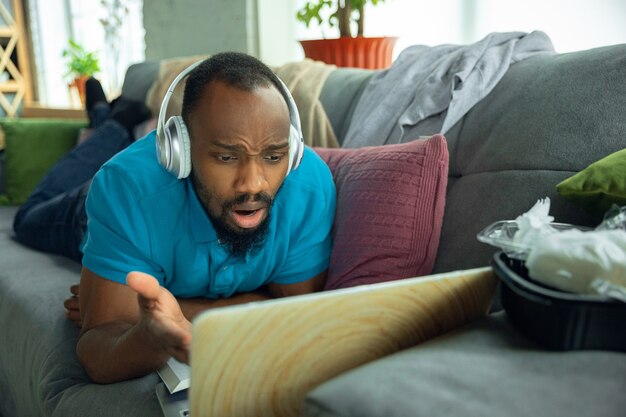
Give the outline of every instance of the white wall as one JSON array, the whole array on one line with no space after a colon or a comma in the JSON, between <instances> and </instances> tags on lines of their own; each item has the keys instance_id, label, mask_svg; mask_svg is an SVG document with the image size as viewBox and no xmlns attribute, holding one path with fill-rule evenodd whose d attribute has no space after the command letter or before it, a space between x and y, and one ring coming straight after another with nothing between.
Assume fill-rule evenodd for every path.
<instances>
[{"instance_id":1,"label":"white wall","mask_svg":"<svg viewBox=\"0 0 626 417\"><path fill-rule=\"evenodd\" d=\"M493 31L506 31L515 30L530 31L536 29L546 32L551 38L557 52L567 52L626 42L626 0L603 0L599 1L579 0L529 0L521 1L472 0L477 2L478 12L476 16L476 24L472 39L478 39Z\"/></svg>"},{"instance_id":2,"label":"white wall","mask_svg":"<svg viewBox=\"0 0 626 417\"><path fill-rule=\"evenodd\" d=\"M566 52L619 43L626 43L626 0L603 0L599 1L579 0L442 0L430 1L408 0L387 0L377 6L368 5L366 11L367 23L365 29L365 36L399 36L394 52L394 57L409 45L468 44L479 40L491 32L525 31L542 30L550 36L557 52ZM324 37L319 27L308 29L298 22L295 33L296 39ZM294 12L307 0L293 0ZM336 36L336 32L325 29L327 36Z\"/></svg>"},{"instance_id":3,"label":"white wall","mask_svg":"<svg viewBox=\"0 0 626 417\"><path fill-rule=\"evenodd\" d=\"M143 10L147 59L157 59L189 55L208 54L229 50L249 53L257 56L259 50L257 31L256 0L145 0Z\"/></svg>"},{"instance_id":4,"label":"white wall","mask_svg":"<svg viewBox=\"0 0 626 417\"><path fill-rule=\"evenodd\" d=\"M258 5L259 39L259 58L269 65L274 65L278 66L290 61L302 59L303 55L302 51L294 35L296 31L297 22L295 18L295 7L292 0L257 0Z\"/></svg>"},{"instance_id":5,"label":"white wall","mask_svg":"<svg viewBox=\"0 0 626 417\"><path fill-rule=\"evenodd\" d=\"M244 52L257 56L269 65L279 65L299 58L300 48L294 37L296 22L294 0L181 0L174 2L170 0L144 0L144 24L146 32L146 56L149 60L180 56L213 53L230 50Z\"/></svg>"}]
</instances>

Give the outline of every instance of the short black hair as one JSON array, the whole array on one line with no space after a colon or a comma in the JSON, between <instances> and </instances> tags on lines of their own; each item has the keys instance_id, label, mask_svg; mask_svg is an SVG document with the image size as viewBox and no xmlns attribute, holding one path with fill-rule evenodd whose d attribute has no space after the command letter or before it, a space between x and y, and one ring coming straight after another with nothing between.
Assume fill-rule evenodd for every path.
<instances>
[{"instance_id":1,"label":"short black hair","mask_svg":"<svg viewBox=\"0 0 626 417\"><path fill-rule=\"evenodd\" d=\"M205 87L212 81L218 81L245 91L252 91L260 86L266 87L273 84L279 91L288 104L288 97L278 78L270 68L257 58L243 53L235 52L222 52L209 57L199 65L188 75L184 91L182 109L183 120L189 127L189 118L201 97Z\"/></svg>"}]
</instances>

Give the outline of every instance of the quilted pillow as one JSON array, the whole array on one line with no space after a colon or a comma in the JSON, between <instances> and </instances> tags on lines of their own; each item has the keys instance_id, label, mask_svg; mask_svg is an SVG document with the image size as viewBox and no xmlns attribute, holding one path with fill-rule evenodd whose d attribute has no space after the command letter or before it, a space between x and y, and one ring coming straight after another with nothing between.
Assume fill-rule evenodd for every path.
<instances>
[{"instance_id":1,"label":"quilted pillow","mask_svg":"<svg viewBox=\"0 0 626 417\"><path fill-rule=\"evenodd\" d=\"M18 205L23 204L45 173L68 151L76 145L78 135L80 130L86 126L86 122L77 120L45 119L5 119L0 121L0 127L4 133L6 142L4 168L4 173L6 184L6 194L0 196L0 205Z\"/></svg>"},{"instance_id":2,"label":"quilted pillow","mask_svg":"<svg viewBox=\"0 0 626 417\"><path fill-rule=\"evenodd\" d=\"M422 139L402 144L348 149L314 148L332 171L337 191L337 209L333 232L334 244L325 289L334 289L394 280L430 274L435 261L444 211L448 169L448 152L445 136L436 135L424 140Z\"/></svg>"},{"instance_id":3,"label":"quilted pillow","mask_svg":"<svg viewBox=\"0 0 626 417\"><path fill-rule=\"evenodd\" d=\"M614 204L621 206L626 204L626 149L622 149L590 165L578 173L557 184L557 191L561 196L578 205L593 215L601 219L609 208Z\"/></svg>"}]
</instances>

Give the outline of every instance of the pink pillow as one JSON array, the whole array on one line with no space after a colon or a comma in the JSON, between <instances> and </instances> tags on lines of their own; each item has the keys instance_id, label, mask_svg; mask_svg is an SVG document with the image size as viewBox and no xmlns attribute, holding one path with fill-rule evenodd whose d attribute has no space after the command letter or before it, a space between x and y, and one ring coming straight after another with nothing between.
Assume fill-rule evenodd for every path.
<instances>
[{"instance_id":1,"label":"pink pillow","mask_svg":"<svg viewBox=\"0 0 626 417\"><path fill-rule=\"evenodd\" d=\"M337 211L333 230L334 244L325 289L336 289L431 274L437 252L444 210L448 169L448 151L445 137L439 134L425 140L421 139L402 144L350 149L318 148L314 149L330 167L336 184L337 192Z\"/></svg>"}]
</instances>

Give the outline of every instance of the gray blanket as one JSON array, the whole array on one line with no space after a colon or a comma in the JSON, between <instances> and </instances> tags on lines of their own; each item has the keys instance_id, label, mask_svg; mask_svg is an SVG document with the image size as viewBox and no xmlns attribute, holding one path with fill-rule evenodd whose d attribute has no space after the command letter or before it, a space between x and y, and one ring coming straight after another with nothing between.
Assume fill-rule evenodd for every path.
<instances>
[{"instance_id":1,"label":"gray blanket","mask_svg":"<svg viewBox=\"0 0 626 417\"><path fill-rule=\"evenodd\" d=\"M522 32L492 33L476 43L464 46L454 45L443 45L432 47L417 45L404 50L390 68L373 76L363 93L355 109L353 118L342 146L350 148L405 142L415 139L422 135L431 135L440 132L444 134L478 102L492 90L512 64L538 54L555 52L551 42L546 33L535 31L528 34Z\"/></svg>"}]
</instances>

